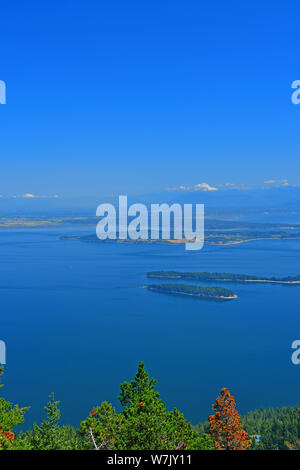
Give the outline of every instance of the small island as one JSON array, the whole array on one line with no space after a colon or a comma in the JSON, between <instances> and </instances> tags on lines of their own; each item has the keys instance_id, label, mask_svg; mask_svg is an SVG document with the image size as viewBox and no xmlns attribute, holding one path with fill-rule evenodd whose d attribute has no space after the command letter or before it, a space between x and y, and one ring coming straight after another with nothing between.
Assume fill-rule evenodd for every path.
<instances>
[{"instance_id":1,"label":"small island","mask_svg":"<svg viewBox=\"0 0 300 470\"><path fill-rule=\"evenodd\" d=\"M190 296L204 299L221 300L231 300L239 297L232 291L224 288L218 287L208 287L196 286L181 284L159 284L155 285L148 285L143 287L149 290L165 294L180 295L186 295Z\"/></svg>"},{"instance_id":2,"label":"small island","mask_svg":"<svg viewBox=\"0 0 300 470\"><path fill-rule=\"evenodd\" d=\"M195 281L209 282L213 281L214 282L218 281L221 282L256 282L269 283L292 284L300 284L300 275L295 276L279 277L265 277L243 274L224 273L210 272L188 272L166 271L154 271L146 273L147 278L175 279L183 279Z\"/></svg>"}]
</instances>

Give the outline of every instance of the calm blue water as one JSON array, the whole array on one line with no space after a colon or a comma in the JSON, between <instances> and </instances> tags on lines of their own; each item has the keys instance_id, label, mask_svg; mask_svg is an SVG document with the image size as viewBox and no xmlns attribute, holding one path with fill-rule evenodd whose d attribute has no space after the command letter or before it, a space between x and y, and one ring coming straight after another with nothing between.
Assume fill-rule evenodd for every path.
<instances>
[{"instance_id":1,"label":"calm blue water","mask_svg":"<svg viewBox=\"0 0 300 470\"><path fill-rule=\"evenodd\" d=\"M229 285L240 297L237 301L218 303L162 295L137 288L148 282L144 275L147 271L162 269L224 271L268 275L291 275L300 273L300 241L260 241L228 247L206 247L200 252L188 252L181 246L86 243L68 240L58 240L60 235L79 231L52 228L41 230L0 231L0 279L1 317L0 338L7 343L7 362L3 393L6 398L21 405L32 405L26 417L27 426L43 417L43 407L51 391L62 402L63 422L78 425L95 405L104 400L112 401L116 406L120 383L133 378L139 360L143 360L152 376L158 379L158 388L169 409L176 405L193 424L206 418L221 387L227 386L236 397L238 408L242 413L255 408L299 404L300 366L292 366L290 346L293 340L300 338L300 318L299 311L300 287L272 285Z\"/></svg>"}]
</instances>

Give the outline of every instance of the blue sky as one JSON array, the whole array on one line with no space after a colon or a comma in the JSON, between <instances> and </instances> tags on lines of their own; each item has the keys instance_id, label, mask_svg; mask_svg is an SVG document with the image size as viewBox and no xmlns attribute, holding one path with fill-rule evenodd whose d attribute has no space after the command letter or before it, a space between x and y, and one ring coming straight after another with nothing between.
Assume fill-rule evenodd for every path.
<instances>
[{"instance_id":1,"label":"blue sky","mask_svg":"<svg viewBox=\"0 0 300 470\"><path fill-rule=\"evenodd\" d=\"M296 2L236 1L109 1L48 1L7 2L1 9L0 79L7 83L7 105L0 105L0 152L1 156L0 195L58 195L62 197L146 193L166 188L191 187L204 182L213 187L229 182L238 186L260 187L265 180L287 181L292 185L300 184L300 107L291 103L291 83L300 78L299 44L300 36L300 7Z\"/></svg>"}]
</instances>

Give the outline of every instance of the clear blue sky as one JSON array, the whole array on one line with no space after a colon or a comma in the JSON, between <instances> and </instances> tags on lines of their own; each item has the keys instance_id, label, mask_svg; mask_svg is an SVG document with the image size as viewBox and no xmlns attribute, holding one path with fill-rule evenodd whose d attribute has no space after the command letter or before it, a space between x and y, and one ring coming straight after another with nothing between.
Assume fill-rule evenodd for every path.
<instances>
[{"instance_id":1,"label":"clear blue sky","mask_svg":"<svg viewBox=\"0 0 300 470\"><path fill-rule=\"evenodd\" d=\"M5 2L1 7L0 50L0 79L7 83L7 105L0 105L0 149L1 155L0 194L58 194L62 197L152 192L168 187L187 186L205 182L211 185L229 182L254 186L260 185L265 179L288 178L290 184L300 184L300 107L291 103L291 82L300 78L300 5L294 1L162 1L47 1Z\"/></svg>"}]
</instances>

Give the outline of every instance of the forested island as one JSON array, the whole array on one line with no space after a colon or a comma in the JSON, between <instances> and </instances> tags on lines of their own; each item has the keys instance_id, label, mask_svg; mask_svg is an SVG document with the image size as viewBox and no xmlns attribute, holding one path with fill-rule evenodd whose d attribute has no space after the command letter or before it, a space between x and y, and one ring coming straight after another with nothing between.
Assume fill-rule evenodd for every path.
<instances>
[{"instance_id":1,"label":"forested island","mask_svg":"<svg viewBox=\"0 0 300 470\"><path fill-rule=\"evenodd\" d=\"M152 284L143 287L149 290L165 294L180 295L188 295L194 297L210 299L223 300L227 300L236 299L237 295L231 290L220 287L209 287L197 286L181 284Z\"/></svg>"},{"instance_id":2,"label":"forested island","mask_svg":"<svg viewBox=\"0 0 300 470\"><path fill-rule=\"evenodd\" d=\"M212 272L189 272L167 271L153 271L146 274L147 278L173 279L182 279L196 281L200 281L209 282L213 281L228 282L262 282L269 283L292 284L300 284L300 275L295 276L279 277L267 277L243 274L224 273Z\"/></svg>"}]
</instances>

